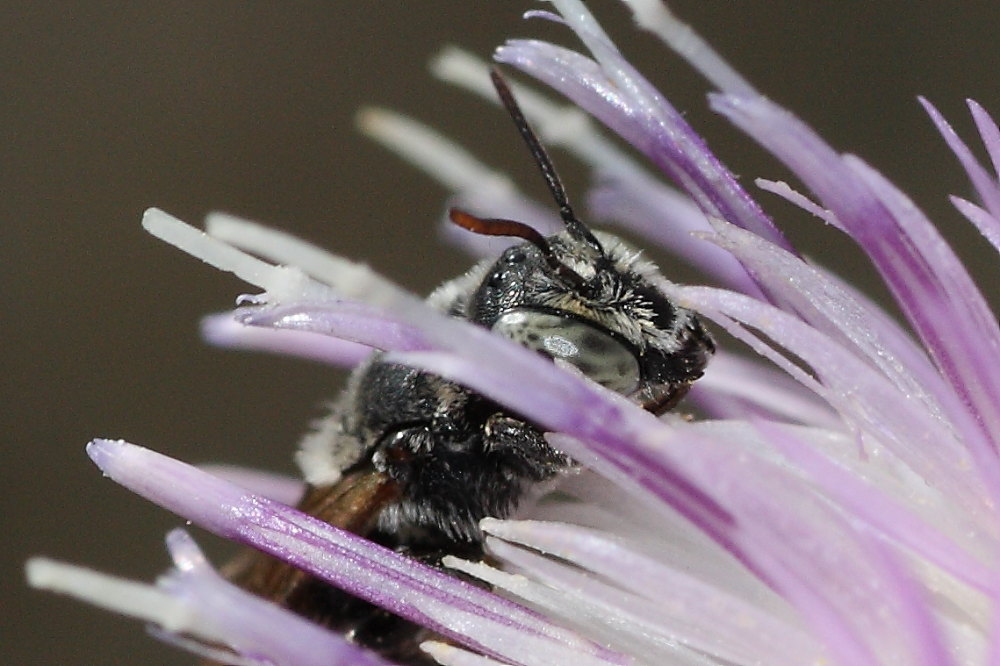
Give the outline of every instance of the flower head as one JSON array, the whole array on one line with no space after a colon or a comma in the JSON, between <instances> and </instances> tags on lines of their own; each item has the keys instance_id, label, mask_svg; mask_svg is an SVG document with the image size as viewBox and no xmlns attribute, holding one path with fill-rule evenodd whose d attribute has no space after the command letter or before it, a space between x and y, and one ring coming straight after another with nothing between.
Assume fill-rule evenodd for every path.
<instances>
[{"instance_id":1,"label":"flower head","mask_svg":"<svg viewBox=\"0 0 1000 666\"><path fill-rule=\"evenodd\" d=\"M907 321L905 328L833 272L801 257L756 200L711 152L678 112L624 58L579 0L553 0L559 14L531 11L530 16L562 22L586 45L586 54L538 41L514 40L499 48L495 58L558 90L576 106L568 111L527 90L517 94L545 139L578 154L599 176L590 201L595 215L620 222L701 269L718 287L657 284L674 301L712 320L731 337L691 395L709 419L657 418L605 388L467 322L448 317L370 271L279 232L229 217L211 216L204 234L159 211L148 211L143 223L151 233L263 289L231 314L206 319L205 337L221 345L270 349L352 366L375 347L393 361L455 380L545 429L550 443L584 467L514 520L485 519L480 525L496 566L447 556L444 566L490 583L500 596L418 563L286 506L295 488L244 476L225 480L129 444L97 439L89 454L108 476L211 531L252 546L429 629L448 641L424 646L441 663L973 664L995 662L1000 482L1000 327L979 290L940 234L909 200L860 158L838 153L798 119L763 96L653 1L625 0L640 23L683 54L716 86L711 106L787 165L810 193L801 195L782 182L757 181L758 189L784 197L851 237L876 267ZM201 650L220 645L240 663L378 663L374 656L228 584L209 570L185 536L170 537L177 570L151 590L40 562L28 569L33 584L66 590L153 621L164 638ZM368 111L360 120L365 130L437 173L467 208L551 229L552 217L450 143L387 111ZM954 198L955 206L1000 250L1000 186L927 101L922 102L974 184L979 203ZM345 459L320 426L298 454L308 482L335 482ZM479 92L486 90L486 66L451 50L434 63L437 74ZM646 171L607 142L581 111L597 119L647 158L660 175ZM969 105L995 169L1000 160L1000 131L982 107ZM740 341L756 353L752 360L732 353Z\"/></svg>"}]
</instances>

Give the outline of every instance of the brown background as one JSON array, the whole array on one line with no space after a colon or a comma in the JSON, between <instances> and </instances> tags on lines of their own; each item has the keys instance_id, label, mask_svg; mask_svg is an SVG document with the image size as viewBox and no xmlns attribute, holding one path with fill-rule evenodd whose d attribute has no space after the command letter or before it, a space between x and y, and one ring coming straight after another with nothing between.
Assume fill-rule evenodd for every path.
<instances>
[{"instance_id":1,"label":"brown background","mask_svg":"<svg viewBox=\"0 0 1000 666\"><path fill-rule=\"evenodd\" d=\"M398 109L447 129L486 160L516 172L532 193L541 190L510 125L486 105L434 81L425 73L425 62L442 44L455 42L485 56L506 35L536 35L565 39L559 27L518 19L533 4L504 1L379 3L327 2L4 2L0 46L0 279L3 291L3 515L0 660L9 664L183 664L189 659L145 637L141 626L57 597L25 590L21 568L26 556L42 553L149 580L167 565L161 536L181 521L103 480L82 452L91 436L123 437L190 461L220 460L289 471L292 445L321 400L334 392L342 378L326 368L297 361L213 350L200 343L195 326L201 314L226 308L245 287L147 236L138 227L142 209L155 204L195 223L209 210L225 210L279 225L352 257L362 258L420 292L463 269L468 260L437 242L432 232L444 195L435 184L356 134L351 119L358 106L374 103ZM995 3L677 1L672 4L760 87L810 121L838 147L862 154L917 198L973 260L983 285L995 285L996 260L944 201L948 192L968 193L963 177L913 98L926 93L969 135L962 99L972 95L999 115L1000 17ZM592 2L626 51L677 103L740 175L781 177L784 173L705 109L702 83L651 39L630 31L625 13L613 3ZM771 209L828 264L855 266L837 254L849 246L785 206ZM565 157L556 155L574 193L586 183ZM209 536L198 535L215 553L222 552Z\"/></svg>"}]
</instances>

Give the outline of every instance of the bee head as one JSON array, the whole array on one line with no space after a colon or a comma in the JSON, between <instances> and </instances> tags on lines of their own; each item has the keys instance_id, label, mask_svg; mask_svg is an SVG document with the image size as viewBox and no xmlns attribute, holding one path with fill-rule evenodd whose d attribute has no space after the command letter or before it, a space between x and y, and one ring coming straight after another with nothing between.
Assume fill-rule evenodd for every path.
<instances>
[{"instance_id":1,"label":"bee head","mask_svg":"<svg viewBox=\"0 0 1000 666\"><path fill-rule=\"evenodd\" d=\"M526 241L508 248L492 266L485 267L465 305L465 315L471 320L549 357L571 364L589 378L632 399L658 415L672 407L703 372L715 346L696 314L673 303L656 284L665 281L655 266L639 257L639 252L615 236L591 231L575 214L549 156L528 123L501 73L495 68L490 74L500 99L521 133L555 200L566 229L548 238L522 222L504 219L484 219L458 209L449 211L452 222L474 233L516 237Z\"/></svg>"},{"instance_id":2,"label":"bee head","mask_svg":"<svg viewBox=\"0 0 1000 666\"><path fill-rule=\"evenodd\" d=\"M529 239L507 248L493 264L480 267L476 277L477 285L464 304L466 318L549 357L573 365L588 378L631 398L657 415L672 407L686 392L692 382L701 376L715 346L695 313L674 304L656 284L664 280L653 264L641 258L638 251L612 234L588 231L583 238L569 229L547 238L522 223L505 220L482 220L462 211L452 210L451 218L464 227L484 234L504 228L505 234Z\"/></svg>"},{"instance_id":3,"label":"bee head","mask_svg":"<svg viewBox=\"0 0 1000 666\"><path fill-rule=\"evenodd\" d=\"M673 303L656 285L664 280L655 266L639 257L639 252L613 235L592 232L574 213L563 186L548 155L523 114L503 76L494 68L490 74L500 99L524 139L555 200L566 229L548 238L522 222L504 219L484 219L458 209L449 211L453 223L478 234L518 237L526 241L508 248L492 266L485 266L473 277L479 282L464 304L465 317L525 346L572 365L594 381L631 398L657 415L672 407L703 372L715 346L696 314Z\"/></svg>"}]
</instances>

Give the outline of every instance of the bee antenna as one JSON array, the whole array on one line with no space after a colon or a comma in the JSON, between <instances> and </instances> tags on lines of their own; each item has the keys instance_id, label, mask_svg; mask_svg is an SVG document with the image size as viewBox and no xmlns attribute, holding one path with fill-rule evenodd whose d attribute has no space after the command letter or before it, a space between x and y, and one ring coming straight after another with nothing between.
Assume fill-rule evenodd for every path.
<instances>
[{"instance_id":1,"label":"bee antenna","mask_svg":"<svg viewBox=\"0 0 1000 666\"><path fill-rule=\"evenodd\" d=\"M521 238L535 245L544 255L549 256L553 254L547 239L538 231L529 225L509 219L485 218L480 218L466 211L456 208L449 208L449 219L458 226L471 232L483 235L516 237Z\"/></svg>"},{"instance_id":2,"label":"bee antenna","mask_svg":"<svg viewBox=\"0 0 1000 666\"><path fill-rule=\"evenodd\" d=\"M492 67L490 71L491 78L500 100L510 115L528 147L545 180L549 190L558 206L560 215L568 231L574 236L600 249L600 244L585 225L576 217L571 207L564 187L547 152L528 122L504 77L498 68Z\"/></svg>"},{"instance_id":3,"label":"bee antenna","mask_svg":"<svg viewBox=\"0 0 1000 666\"><path fill-rule=\"evenodd\" d=\"M549 264L558 275L579 288L586 284L586 279L558 260L547 239L538 231L529 225L509 219L481 218L457 208L450 208L449 217L454 224L471 232L483 235L516 237L521 238L535 245Z\"/></svg>"}]
</instances>

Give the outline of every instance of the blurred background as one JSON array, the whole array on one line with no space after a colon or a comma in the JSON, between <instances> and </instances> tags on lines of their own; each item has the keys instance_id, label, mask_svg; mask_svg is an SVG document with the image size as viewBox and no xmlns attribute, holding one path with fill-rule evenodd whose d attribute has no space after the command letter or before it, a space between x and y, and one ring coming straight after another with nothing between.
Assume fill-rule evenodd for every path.
<instances>
[{"instance_id":1,"label":"blurred background","mask_svg":"<svg viewBox=\"0 0 1000 666\"><path fill-rule=\"evenodd\" d=\"M0 54L0 277L4 298L2 363L4 531L0 553L5 593L0 608L0 661L11 664L186 664L192 659L145 636L142 625L24 586L23 559L43 554L150 581L168 565L161 537L182 521L101 478L82 450L93 436L121 437L190 462L223 461L294 473L291 457L296 439L344 379L339 372L307 362L211 349L197 338L200 316L227 308L247 287L146 235L138 225L143 209L155 205L197 225L209 210L227 211L285 228L339 253L365 261L422 294L467 267L470 260L435 237L445 195L438 185L355 132L353 115L361 105L384 105L436 125L542 198L541 183L509 121L492 107L430 78L425 62L445 44L456 43L484 57L507 36L538 36L575 44L561 27L519 17L535 3L502 1L380 3L196 1L2 3ZM676 0L670 4L759 87L816 127L836 148L860 154L912 195L958 247L983 285L996 285L996 257L948 205L946 195L971 193L958 167L914 99L924 93L975 143L963 99L972 96L999 115L1000 13L994 3L839 2ZM783 170L706 109L704 83L654 40L631 29L629 16L615 3L592 2L592 7L632 61L666 93L746 184L757 176L784 178ZM866 279L871 273L837 234L771 198L761 199L806 252ZM555 158L581 208L586 176L558 152ZM228 550L211 536L195 534L220 562Z\"/></svg>"}]
</instances>

